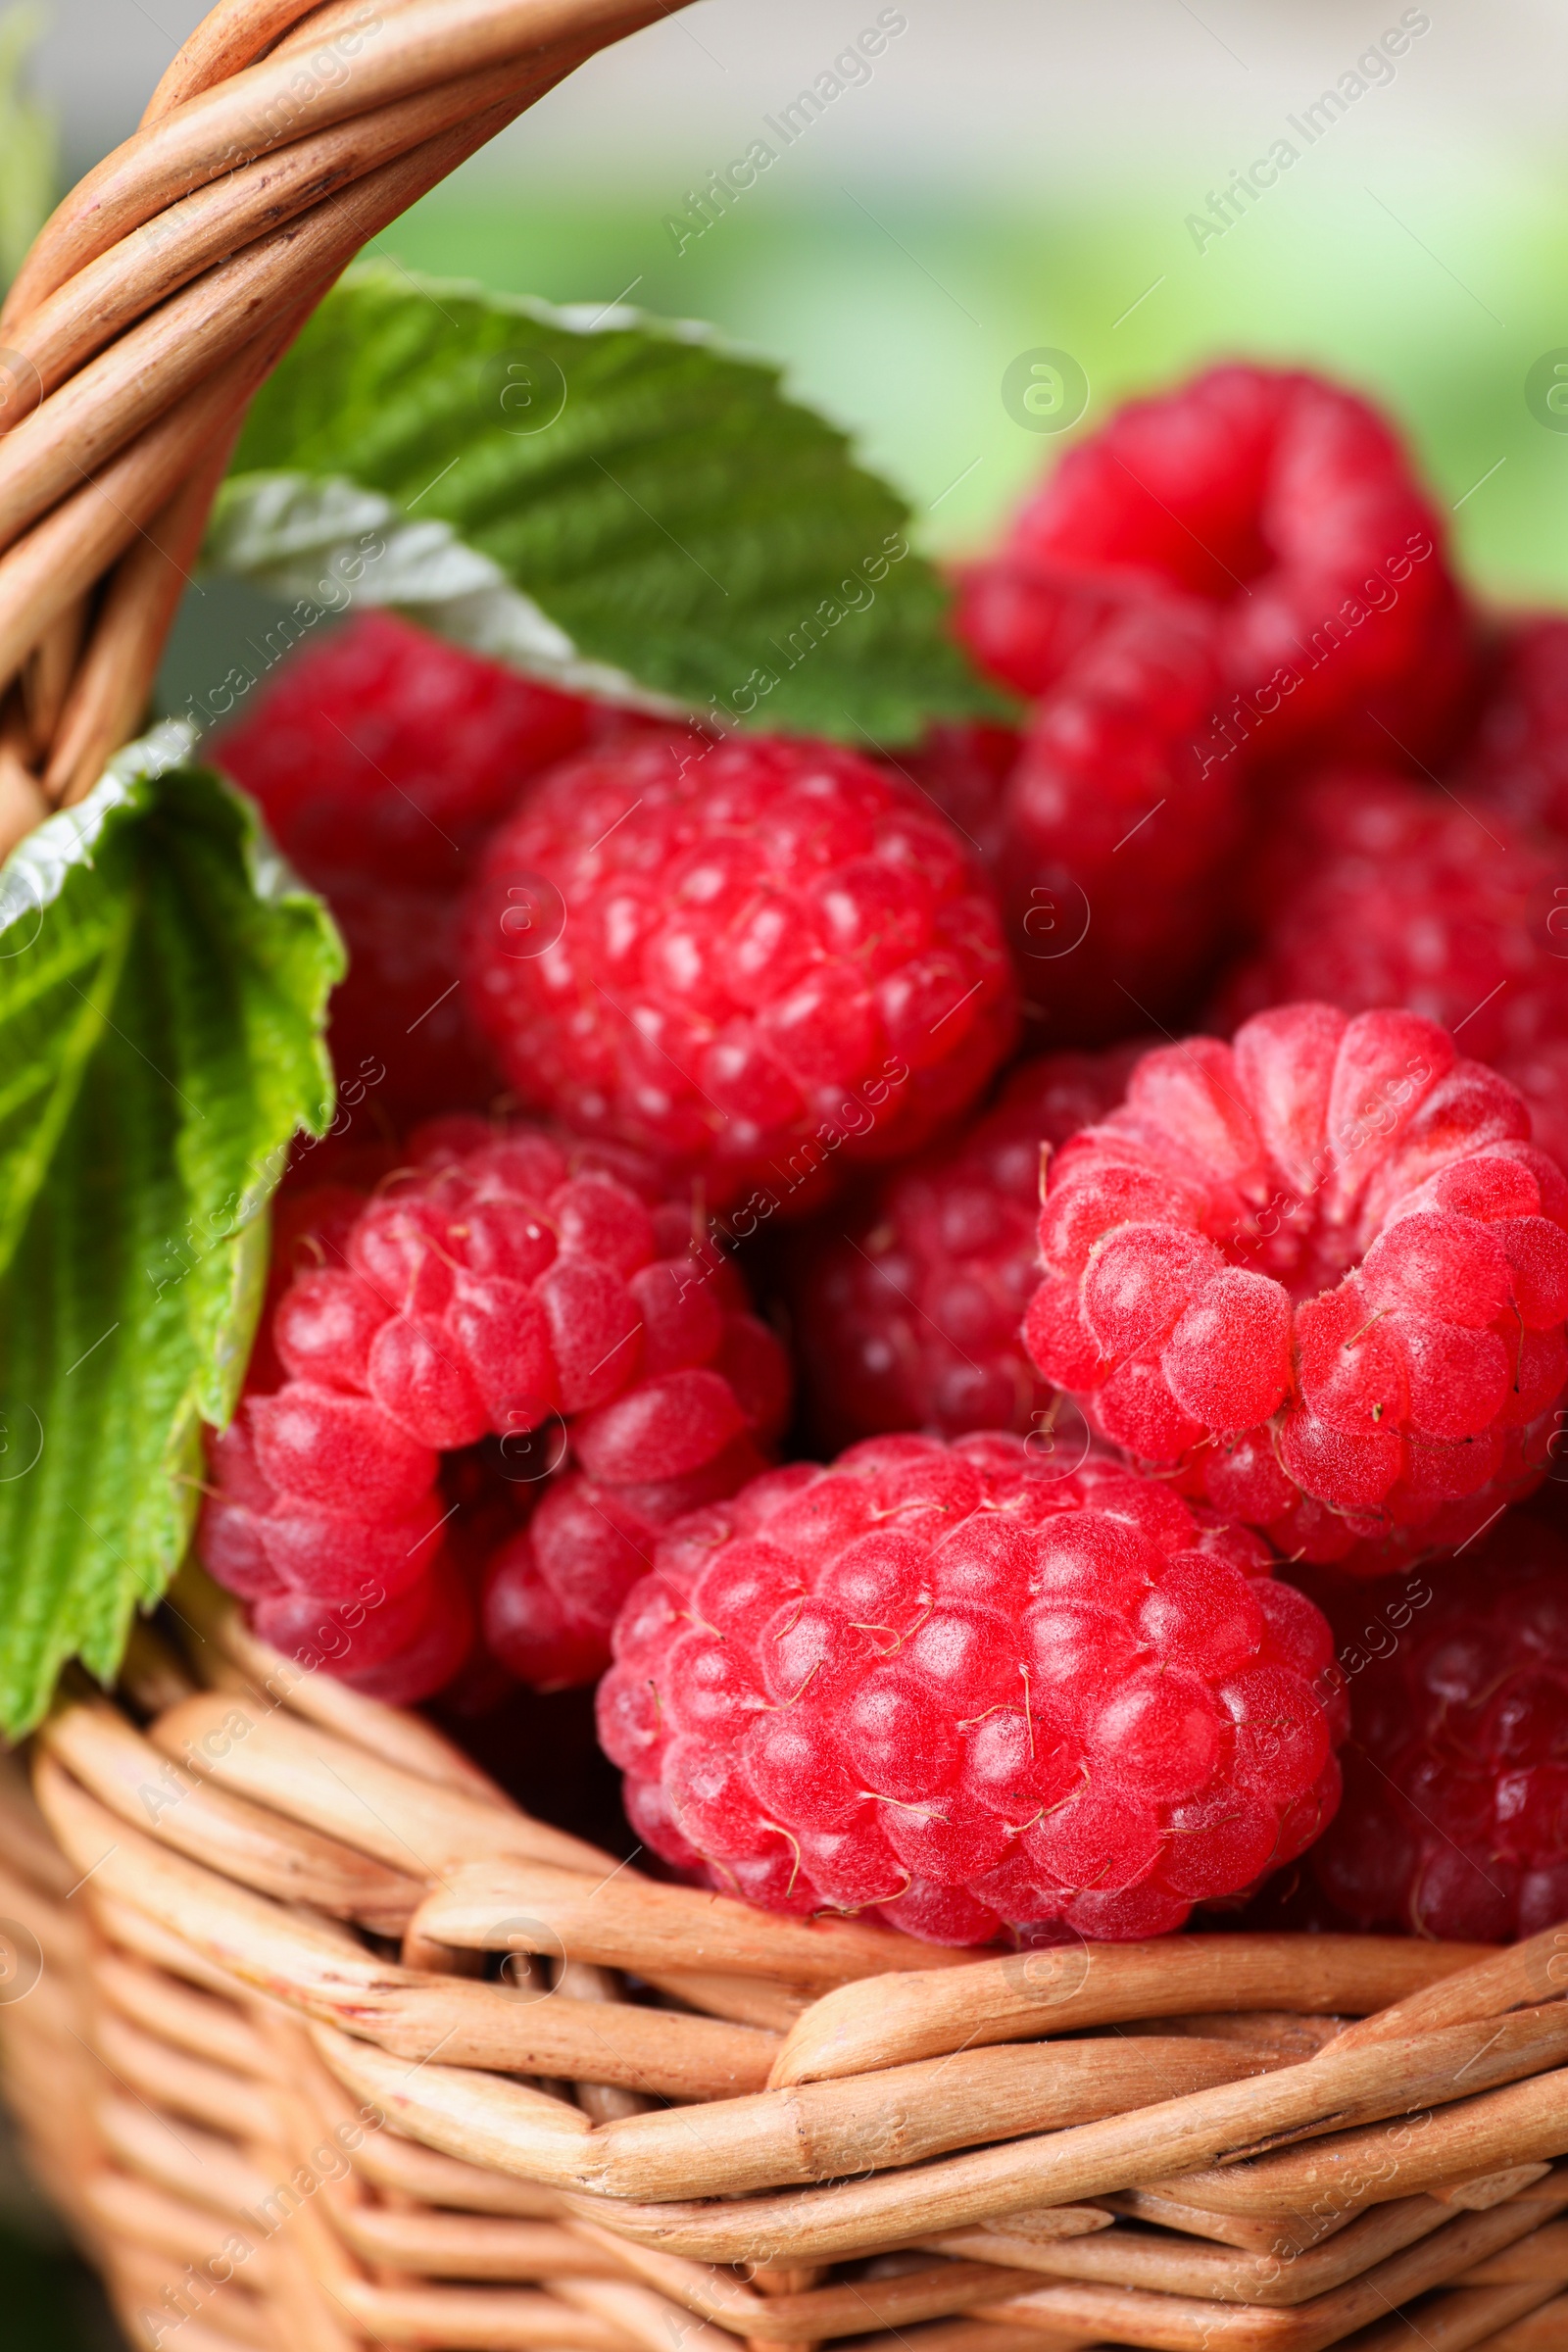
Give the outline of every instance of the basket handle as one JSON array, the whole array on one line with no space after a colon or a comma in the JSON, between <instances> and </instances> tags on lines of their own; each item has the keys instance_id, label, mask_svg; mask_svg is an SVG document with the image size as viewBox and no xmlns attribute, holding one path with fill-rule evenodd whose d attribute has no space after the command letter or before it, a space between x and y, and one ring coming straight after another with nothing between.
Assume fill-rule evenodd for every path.
<instances>
[{"instance_id":1,"label":"basket handle","mask_svg":"<svg viewBox=\"0 0 1568 2352\"><path fill-rule=\"evenodd\" d=\"M0 858L53 809L80 800L139 722L165 641L250 400L349 261L389 222L594 53L687 2L683 0L219 0L163 74L137 131L77 183L38 234L0 313Z\"/></svg>"}]
</instances>

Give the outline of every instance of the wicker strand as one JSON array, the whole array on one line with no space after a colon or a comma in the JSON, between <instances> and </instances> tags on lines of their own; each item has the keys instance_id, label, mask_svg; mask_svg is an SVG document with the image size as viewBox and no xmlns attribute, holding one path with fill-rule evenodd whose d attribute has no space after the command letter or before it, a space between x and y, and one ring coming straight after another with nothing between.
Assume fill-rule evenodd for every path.
<instances>
[{"instance_id":1,"label":"wicker strand","mask_svg":"<svg viewBox=\"0 0 1568 2352\"><path fill-rule=\"evenodd\" d=\"M594 2155L540 2134L546 2120L515 2087L460 2068L426 2065L412 2082L379 2052L319 2027L317 2045L342 2082L446 2151L566 2186L573 2176L600 2195L572 2209L646 2244L704 2260L811 2262L894 2244L1059 2202L1079 2203L1183 2168L1200 2149L1209 2165L1264 2140L1371 2122L1457 2098L1465 2082L1482 2088L1538 2071L1568 2050L1568 2017L1524 2013L1500 2032L1472 2027L1335 2058L1332 2054L1257 2079L1188 2092L1140 2108L930 2163L905 2162L906 2134L866 2145L861 2160L899 2168L829 2185L721 2204L682 2201L672 2168L647 2147L652 2117L600 2129ZM691 2123L684 2180L714 2199L737 2185L730 2135L712 2109ZM655 2183L658 2202L635 2204L636 2173ZM1568 2137L1568 2119L1558 2110L1555 2129ZM935 2119L923 2105L918 2120L927 2132Z\"/></svg>"},{"instance_id":2,"label":"wicker strand","mask_svg":"<svg viewBox=\"0 0 1568 2352\"><path fill-rule=\"evenodd\" d=\"M235 414L216 432L212 448L110 573L99 613L54 728L42 732L40 748L48 747L42 785L46 798L56 806L71 806L90 791L115 749L136 731L179 599L190 582L213 499L225 471L241 420Z\"/></svg>"},{"instance_id":3,"label":"wicker strand","mask_svg":"<svg viewBox=\"0 0 1568 2352\"><path fill-rule=\"evenodd\" d=\"M10 682L46 630L84 594L157 514L188 469L191 450L205 448L229 422L273 360L276 337L269 334L235 355L220 371L186 394L152 426L35 525L0 561L0 681Z\"/></svg>"},{"instance_id":4,"label":"wicker strand","mask_svg":"<svg viewBox=\"0 0 1568 2352\"><path fill-rule=\"evenodd\" d=\"M1382 2038L1494 2017L1526 2003L1549 2001L1568 1991L1568 1923L1547 1930L1490 1956L1467 1969L1444 1977L1348 2029L1343 2040L1352 2047Z\"/></svg>"},{"instance_id":5,"label":"wicker strand","mask_svg":"<svg viewBox=\"0 0 1568 2352\"><path fill-rule=\"evenodd\" d=\"M501 101L514 96L518 109L544 89L537 68L450 81L298 141L186 196L109 249L10 326L14 394L0 418L0 432L10 432L42 401L115 340L201 274L430 138L468 122L481 138L490 113L502 127Z\"/></svg>"},{"instance_id":6,"label":"wicker strand","mask_svg":"<svg viewBox=\"0 0 1568 2352\"><path fill-rule=\"evenodd\" d=\"M1254 2253L1114 2229L1109 2236L1011 2246L1019 2268L1063 2278L1191 2296L1226 2303L1288 2310L1359 2278L1374 2265L1435 2234L1455 2220L1455 2213L1429 2196L1416 2196L1374 2207L1319 2246L1283 2261L1274 2254ZM995 2231L967 2233L991 2245L1011 2244ZM1544 2215L1553 2210L1550 2199L1529 2209Z\"/></svg>"},{"instance_id":7,"label":"wicker strand","mask_svg":"<svg viewBox=\"0 0 1568 2352\"><path fill-rule=\"evenodd\" d=\"M1448 2180L1467 2180L1502 2168L1547 2159L1568 2152L1568 2069L1556 2069L1463 2101L1412 2129L1407 2141L1394 2148L1386 2132L1354 2130L1311 2147L1285 2150L1233 2165L1166 2179L1160 2184L1172 2197L1219 2211L1271 2217L1319 2208L1329 2212L1354 2210L1358 2200L1376 2199L1386 2180L1396 2180L1401 2191L1436 2189Z\"/></svg>"},{"instance_id":8,"label":"wicker strand","mask_svg":"<svg viewBox=\"0 0 1568 2352\"><path fill-rule=\"evenodd\" d=\"M750 2029L624 2005L575 2002L563 1995L528 1998L500 1985L427 1975L373 1956L323 1918L286 1909L178 1856L105 1809L46 1754L36 1766L36 1786L52 1830L99 1890L129 1906L149 1907L201 1954L257 1989L312 2017L332 2020L423 2066L441 2048L453 2063L537 2076L616 2082L668 2099L719 2099L762 2087L776 2038ZM576 2107L532 2090L517 2093L543 2145L574 2148L592 2130ZM562 2180L580 2181L575 2157L560 2156ZM625 2131L642 2118L603 2130Z\"/></svg>"},{"instance_id":9,"label":"wicker strand","mask_svg":"<svg viewBox=\"0 0 1568 2352\"><path fill-rule=\"evenodd\" d=\"M1561 2352L1568 2343L1568 2294L1557 2297L1494 2334L1489 2330L1497 2326L1498 2290L1475 2290L1463 2299L1488 2306L1483 2315L1484 2336L1474 2333L1465 2340L1482 2352ZM1432 2352L1463 2352L1457 2336L1447 2335L1441 2342L1429 2334ZM1385 2345L1368 2345L1368 2352L1387 2352L1396 2342L1393 2326L1384 2328ZM1408 2329L1396 2352L1408 2352ZM1462 2298L1455 2293L1443 2301L1457 2304Z\"/></svg>"},{"instance_id":10,"label":"wicker strand","mask_svg":"<svg viewBox=\"0 0 1568 2352\"><path fill-rule=\"evenodd\" d=\"M1261 1936L1160 1941L1090 1950L1073 1944L976 1963L959 1978L905 1974L843 1986L820 2000L789 2034L775 2069L776 2083L798 2082L861 2072L976 2045L1162 2015L1180 2015L1213 1996L1215 2005L1359 2015L1388 2005L1493 1955L1491 1947L1437 1943L1408 1937Z\"/></svg>"},{"instance_id":11,"label":"wicker strand","mask_svg":"<svg viewBox=\"0 0 1568 2352\"><path fill-rule=\"evenodd\" d=\"M24 755L20 726L14 737L0 724L0 858L49 814L49 805Z\"/></svg>"},{"instance_id":12,"label":"wicker strand","mask_svg":"<svg viewBox=\"0 0 1568 2352\"><path fill-rule=\"evenodd\" d=\"M174 1849L199 1859L220 1851L248 1885L284 1901L309 1903L335 1917L358 1920L381 1934L399 1932L420 1899L419 1882L344 1844L217 1789L183 1767L161 1755L106 1701L61 1707L43 1728L40 1744L64 1763L110 1810L135 1828L157 1827Z\"/></svg>"},{"instance_id":13,"label":"wicker strand","mask_svg":"<svg viewBox=\"0 0 1568 2352\"><path fill-rule=\"evenodd\" d=\"M166 71L143 113L141 127L148 127L195 96L258 61L283 35L316 8L318 0L220 0L195 29Z\"/></svg>"},{"instance_id":14,"label":"wicker strand","mask_svg":"<svg viewBox=\"0 0 1568 2352\"><path fill-rule=\"evenodd\" d=\"M1455 2271L1511 2243L1532 2228L1530 2208L1503 2207L1491 2214L1466 2217L1292 2311L1228 2308L1199 2299L1117 2286L1061 2283L982 2309L982 2315L1004 2324L1038 2324L1160 2344L1169 2352L1215 2352L1226 2345L1242 2352L1319 2352L1401 2303L1435 2287ZM1543 2302L1552 2293L1551 2282L1494 2290L1521 2298L1515 2312L1533 2296Z\"/></svg>"},{"instance_id":15,"label":"wicker strand","mask_svg":"<svg viewBox=\"0 0 1568 2352\"><path fill-rule=\"evenodd\" d=\"M79 657L87 621L87 599L82 599L63 612L35 646L23 674L22 697L33 752L40 755L56 735L71 687L73 672Z\"/></svg>"},{"instance_id":16,"label":"wicker strand","mask_svg":"<svg viewBox=\"0 0 1568 2352\"><path fill-rule=\"evenodd\" d=\"M451 1856L415 1925L437 1942L482 1949L555 1951L609 1967L677 1971L683 1965L825 1988L856 1979L885 1983L887 1972L918 1954L935 1970L965 1967L962 1953L936 1945L910 1951L911 1939L882 1927L846 1919L800 1920L760 1910L732 1897L653 1884L622 1872L597 1885L581 1872L543 1861L498 1860L460 1864Z\"/></svg>"},{"instance_id":17,"label":"wicker strand","mask_svg":"<svg viewBox=\"0 0 1568 2352\"><path fill-rule=\"evenodd\" d=\"M1319 2352L1399 2298L1428 2341L1478 2341L1561 2299L1568 2167L1544 2164L1568 2146L1568 2003L1507 2011L1508 1999L1556 1988L1549 1943L1486 1957L1427 1950L1402 1978L1376 1943L1314 1938L1296 1943L1298 2009L1225 2013L1222 1999L1278 2000L1290 1940L1201 1937L1156 1946L1166 1985L1137 1947L1084 1949L1072 1999L1004 2023L1034 2035L763 2091L692 2072L706 2021L638 2005L574 1945L634 1936L651 1895L720 1915L720 1899L517 1860L492 1890L552 1902L562 1877L588 1892L486 1947L565 1943L565 1960L527 1996L443 1973L451 1946L426 1937L427 1969L397 1968L366 1937L300 1904L298 1868L374 1875L410 1836L448 1859L422 1911L486 1880L486 1828L525 1844L538 1829L453 1765L437 1737L348 1692L329 1734L297 1712L321 1677L260 1700L280 1663L187 1587L196 1660L246 1657L244 1683L201 1700L156 1643L134 1670L151 1705L169 1709L142 1737L98 1697L61 1707L34 1769L46 1818L69 1857L59 1865L15 1783L0 1779L1 1909L35 1923L49 1965L28 2002L0 2014L12 2091L28 2114L36 2162L104 2262L120 2308L153 2303L230 2223L266 2241L266 2258L180 2329L343 2352L363 2338L653 2352L697 2331L704 2346L827 2345L854 2352L1031 2352L1110 2337L1170 2352ZM598 2122L518 2075L662 2084L683 2103ZM965 1961L930 1978L899 1971L862 1984L970 1986L980 2022L996 2025L996 1962ZM1344 2010L1390 1993L1442 2010L1405 2034L1347 2033ZM188 1745L226 1728L244 1774L188 1770ZM90 2161L57 2119L65 2081L93 2124ZM336 1773L343 1839L313 1812ZM350 2179L332 2152L345 2129L363 2141ZM307 2184L285 2230L272 2224L290 2180ZM751 2034L756 2082L778 2044ZM895 2256L838 2278L820 2265ZM1102 2037L1088 1993L1123 2027Z\"/></svg>"},{"instance_id":18,"label":"wicker strand","mask_svg":"<svg viewBox=\"0 0 1568 2352\"><path fill-rule=\"evenodd\" d=\"M374 170L187 284L83 367L0 441L0 549L86 475L90 475L255 337L298 284L323 291L362 245L492 134L514 111L510 98L475 121L461 123Z\"/></svg>"},{"instance_id":19,"label":"wicker strand","mask_svg":"<svg viewBox=\"0 0 1568 2352\"><path fill-rule=\"evenodd\" d=\"M651 0L418 0L418 5L367 18L363 31L342 33L330 57L313 65L287 53L252 66L188 100L131 138L86 175L46 223L15 280L0 319L4 333L84 266L160 212L172 200L302 136L461 76L505 67L525 56L546 63L555 48L574 57L613 41L666 12Z\"/></svg>"}]
</instances>

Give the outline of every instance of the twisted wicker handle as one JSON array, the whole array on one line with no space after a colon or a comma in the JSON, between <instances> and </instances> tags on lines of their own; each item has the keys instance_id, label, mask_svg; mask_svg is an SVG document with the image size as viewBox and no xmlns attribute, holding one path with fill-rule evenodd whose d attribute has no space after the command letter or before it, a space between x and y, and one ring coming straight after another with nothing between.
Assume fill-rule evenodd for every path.
<instances>
[{"instance_id":1,"label":"twisted wicker handle","mask_svg":"<svg viewBox=\"0 0 1568 2352\"><path fill-rule=\"evenodd\" d=\"M0 856L52 809L81 798L139 721L172 619L250 399L351 258L397 216L591 55L686 0L218 0L163 76L136 133L86 175L43 227L0 311Z\"/></svg>"}]
</instances>

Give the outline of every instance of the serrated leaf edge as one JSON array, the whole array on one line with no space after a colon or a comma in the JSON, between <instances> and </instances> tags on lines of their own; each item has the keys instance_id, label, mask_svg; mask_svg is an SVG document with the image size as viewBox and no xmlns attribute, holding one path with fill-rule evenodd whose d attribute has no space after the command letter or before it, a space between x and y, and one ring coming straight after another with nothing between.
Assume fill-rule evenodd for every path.
<instances>
[{"instance_id":1,"label":"serrated leaf edge","mask_svg":"<svg viewBox=\"0 0 1568 2352\"><path fill-rule=\"evenodd\" d=\"M0 867L0 959L24 951L29 942L17 943L10 937L19 925L36 921L61 895L71 872L91 866L106 829L116 815L133 813L143 805L146 785L192 761L202 732L192 721L171 718L114 754L99 780L79 803L58 811L23 839ZM255 898L269 906L292 898L317 899L272 842L257 806L217 769L208 769L243 817L245 869Z\"/></svg>"},{"instance_id":2,"label":"serrated leaf edge","mask_svg":"<svg viewBox=\"0 0 1568 2352\"><path fill-rule=\"evenodd\" d=\"M197 740L196 730L185 721L167 721L112 757L99 780L79 803L56 812L20 842L0 868L0 956L23 952L6 940L18 924L35 920L62 893L71 871L93 864L96 848L109 822L119 812L135 810L143 797L143 786L188 760Z\"/></svg>"},{"instance_id":3,"label":"serrated leaf edge","mask_svg":"<svg viewBox=\"0 0 1568 2352\"><path fill-rule=\"evenodd\" d=\"M569 636L489 558L469 546L443 521L412 522L392 499L342 476L314 476L303 472L232 475L220 493L203 557L209 565L288 600L317 602L322 572L361 553L359 537L370 532L386 539L383 576L361 578L355 599L370 607L393 610L469 651L500 662L543 682L658 715L681 718L696 715L694 707L647 688L619 667L583 656ZM699 318L665 318L625 304L557 306L537 298L499 292L475 280L419 275L416 286L438 302L444 295L584 338L632 331L711 351L780 382L784 373L777 364ZM347 288L366 285L404 291L412 278L384 263L368 261L352 266L341 282ZM288 539L286 553L269 559L264 552L270 531Z\"/></svg>"},{"instance_id":4,"label":"serrated leaf edge","mask_svg":"<svg viewBox=\"0 0 1568 2352\"><path fill-rule=\"evenodd\" d=\"M581 338L635 330L668 342L704 347L781 382L786 370L767 354L730 336L708 320L686 318L670 318L619 303L605 306L583 303L559 306L540 298L497 290L475 279L437 277L412 272L371 258L352 265L338 283L348 290L363 285L381 286L394 292L406 292L411 286L428 298L478 302L490 311L509 314Z\"/></svg>"},{"instance_id":5,"label":"serrated leaf edge","mask_svg":"<svg viewBox=\"0 0 1568 2352\"><path fill-rule=\"evenodd\" d=\"M713 710L652 690L620 667L584 655L569 635L490 558L466 543L448 523L432 518L414 521L393 499L347 476L261 470L231 475L220 491L202 556L206 566L319 613L345 609L344 578L354 578L353 602L371 609L390 610L464 648L552 686L662 717L712 721ZM406 294L411 285L433 301L466 302L584 339L630 332L705 350L756 372L789 400L780 364L702 319L662 318L628 304L556 306L541 299L495 291L476 280L426 277L368 260L349 269L340 284ZM817 418L863 473L851 436L818 415ZM380 539L382 551L367 564L364 539Z\"/></svg>"}]
</instances>

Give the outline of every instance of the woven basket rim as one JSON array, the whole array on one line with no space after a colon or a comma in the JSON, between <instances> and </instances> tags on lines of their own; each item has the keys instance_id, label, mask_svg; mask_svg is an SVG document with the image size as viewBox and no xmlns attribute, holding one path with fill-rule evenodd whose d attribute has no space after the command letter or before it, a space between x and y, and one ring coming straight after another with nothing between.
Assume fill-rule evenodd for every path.
<instances>
[{"instance_id":1,"label":"woven basket rim","mask_svg":"<svg viewBox=\"0 0 1568 2352\"><path fill-rule=\"evenodd\" d=\"M853 1920L800 1922L653 1880L524 1813L429 1726L270 1653L199 1572L187 1572L164 1624L137 1630L117 1699L75 1678L33 1741L34 1813L22 1781L0 1782L0 1913L36 1918L49 1964L32 2000L0 2009L7 2076L39 2168L128 2308L173 2256L199 2245L213 2204L251 2215L284 2145L308 2152L362 2119L352 2163L274 2238L226 2308L232 2326L338 2352L380 2339L655 2352L691 2328L756 2344L858 2343L866 2352L1037 2352L1106 2339L1192 2352L1217 2340L1307 2352L1353 2335L1357 2352L1398 2352L1375 2332L1390 2305L1435 2301L1445 2352L1497 2338L1498 2352L1551 2352L1568 2246L1568 1930L1500 1950L1390 1937L1202 1935L1139 1945L954 1954ZM59 2158L47 2047L62 1999L81 2016L98 2150L82 2183Z\"/></svg>"}]
</instances>

